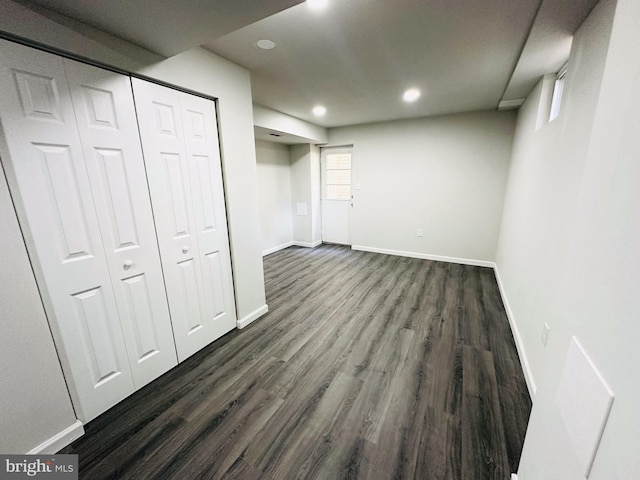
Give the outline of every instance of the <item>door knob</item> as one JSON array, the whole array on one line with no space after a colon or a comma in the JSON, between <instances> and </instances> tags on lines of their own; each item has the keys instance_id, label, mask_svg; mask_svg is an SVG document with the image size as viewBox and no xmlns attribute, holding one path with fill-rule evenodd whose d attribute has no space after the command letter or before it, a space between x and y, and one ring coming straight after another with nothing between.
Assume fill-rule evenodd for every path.
<instances>
[{"instance_id":1,"label":"door knob","mask_svg":"<svg viewBox=\"0 0 640 480\"><path fill-rule=\"evenodd\" d=\"M126 270L130 269L133 265L133 262L130 260L128 260L124 262L123 268Z\"/></svg>"},{"instance_id":2,"label":"door knob","mask_svg":"<svg viewBox=\"0 0 640 480\"><path fill-rule=\"evenodd\" d=\"M189 252L190 248L189 246L183 246L182 248L182 252L183 254L187 254Z\"/></svg>"}]
</instances>

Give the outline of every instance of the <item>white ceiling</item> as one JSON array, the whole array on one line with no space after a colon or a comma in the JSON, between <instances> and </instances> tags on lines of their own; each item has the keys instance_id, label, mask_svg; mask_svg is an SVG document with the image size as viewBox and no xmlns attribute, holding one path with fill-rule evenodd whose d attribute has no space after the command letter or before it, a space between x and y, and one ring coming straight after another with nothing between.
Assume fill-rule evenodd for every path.
<instances>
[{"instance_id":1,"label":"white ceiling","mask_svg":"<svg viewBox=\"0 0 640 480\"><path fill-rule=\"evenodd\" d=\"M165 56L171 56L187 50L297 4L305 0L107 0L31 0L36 4L77 20ZM17 1L28 5L28 1Z\"/></svg>"},{"instance_id":2,"label":"white ceiling","mask_svg":"<svg viewBox=\"0 0 640 480\"><path fill-rule=\"evenodd\" d=\"M200 45L250 70L254 102L325 127L497 108L500 101L524 98L541 75L557 71L568 56L572 34L598 0L331 0L324 11L313 11L300 0L112 0L108 2L80 0L34 0L40 5L166 56ZM423 96L412 105L401 102L402 92L409 87L418 87ZM310 111L315 104L324 104L328 113L319 120ZM276 43L274 50L260 50L256 44L259 39L269 39Z\"/></svg>"},{"instance_id":3,"label":"white ceiling","mask_svg":"<svg viewBox=\"0 0 640 480\"><path fill-rule=\"evenodd\" d=\"M317 124L328 127L414 117L496 108L503 97L531 31L541 33L526 49L536 53L543 52L543 61L531 66L527 61L511 89L518 93L531 90L531 80L556 69L557 54L553 55L555 62L548 62L545 53L549 48L557 48L556 39L570 37L596 0L545 0L543 9L540 0L330 0L327 9L321 12L310 11L307 4L301 4L209 42L205 47L251 70L254 102ZM423 96L414 104L404 104L400 98L407 87L420 87ZM326 116L319 120L311 114L312 106L318 103L328 108ZM266 51L258 49L255 42L264 38L274 41L277 48ZM569 54L566 41L560 55L564 62ZM543 44L546 38L551 38L551 46ZM546 15L536 17L539 10ZM559 11L563 16L551 15Z\"/></svg>"},{"instance_id":4,"label":"white ceiling","mask_svg":"<svg viewBox=\"0 0 640 480\"><path fill-rule=\"evenodd\" d=\"M336 126L411 117L496 108L518 59L538 7L539 0L330 0L327 9L321 12L311 11L306 4L301 4L208 43L205 47L251 70L254 102L324 126ZM409 87L418 87L423 95L415 104L406 105L401 100L402 92ZM256 41L266 37L276 43L275 49L266 52L256 47ZM324 119L318 120L310 112L315 103L323 104L328 110Z\"/></svg>"}]
</instances>

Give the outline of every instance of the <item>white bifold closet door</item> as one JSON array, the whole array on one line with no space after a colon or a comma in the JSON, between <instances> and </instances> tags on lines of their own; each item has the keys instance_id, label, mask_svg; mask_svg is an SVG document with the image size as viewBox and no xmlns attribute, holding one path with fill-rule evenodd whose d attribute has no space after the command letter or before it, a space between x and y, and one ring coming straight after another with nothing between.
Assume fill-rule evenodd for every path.
<instances>
[{"instance_id":1,"label":"white bifold closet door","mask_svg":"<svg viewBox=\"0 0 640 480\"><path fill-rule=\"evenodd\" d=\"M0 142L0 152L28 246L42 295L78 417L85 422L90 420L177 363L138 134L132 95L128 77L65 59L0 39L0 119L4 140Z\"/></svg>"},{"instance_id":2,"label":"white bifold closet door","mask_svg":"<svg viewBox=\"0 0 640 480\"><path fill-rule=\"evenodd\" d=\"M214 101L134 78L132 81L147 173L174 331L175 342L179 361L183 360L236 326L236 319L220 157Z\"/></svg>"}]
</instances>

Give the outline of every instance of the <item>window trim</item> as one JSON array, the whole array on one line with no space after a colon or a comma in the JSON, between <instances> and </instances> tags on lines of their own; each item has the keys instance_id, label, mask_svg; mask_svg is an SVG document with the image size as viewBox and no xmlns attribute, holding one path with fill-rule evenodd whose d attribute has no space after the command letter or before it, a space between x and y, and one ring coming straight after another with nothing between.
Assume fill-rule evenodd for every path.
<instances>
[{"instance_id":1,"label":"window trim","mask_svg":"<svg viewBox=\"0 0 640 480\"><path fill-rule=\"evenodd\" d=\"M560 114L561 107L564 90L566 82L566 77L568 64L565 64L557 73L552 96L549 118L549 122L551 122L557 118Z\"/></svg>"}]
</instances>

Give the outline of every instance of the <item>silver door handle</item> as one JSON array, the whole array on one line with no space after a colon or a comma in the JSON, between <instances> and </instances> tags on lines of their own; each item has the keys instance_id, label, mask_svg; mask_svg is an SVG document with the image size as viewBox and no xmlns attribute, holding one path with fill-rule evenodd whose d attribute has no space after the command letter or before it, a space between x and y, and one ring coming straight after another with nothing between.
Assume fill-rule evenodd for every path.
<instances>
[{"instance_id":1,"label":"silver door handle","mask_svg":"<svg viewBox=\"0 0 640 480\"><path fill-rule=\"evenodd\" d=\"M189 246L183 246L182 248L182 252L183 254L187 254L189 252L190 248Z\"/></svg>"},{"instance_id":2,"label":"silver door handle","mask_svg":"<svg viewBox=\"0 0 640 480\"><path fill-rule=\"evenodd\" d=\"M123 268L126 270L130 269L133 265L133 262L130 260L128 260L124 262Z\"/></svg>"}]
</instances>

